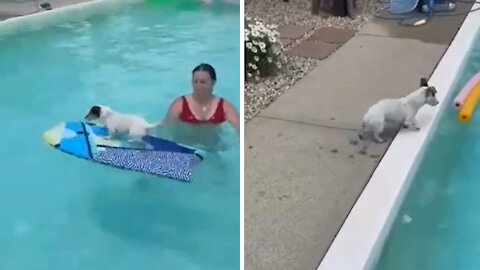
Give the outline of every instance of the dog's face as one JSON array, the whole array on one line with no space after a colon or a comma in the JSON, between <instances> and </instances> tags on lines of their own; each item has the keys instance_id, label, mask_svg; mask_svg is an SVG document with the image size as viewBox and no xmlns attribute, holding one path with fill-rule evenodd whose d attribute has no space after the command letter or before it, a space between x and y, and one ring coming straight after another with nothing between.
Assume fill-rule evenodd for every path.
<instances>
[{"instance_id":1,"label":"dog's face","mask_svg":"<svg viewBox=\"0 0 480 270\"><path fill-rule=\"evenodd\" d=\"M437 92L436 88L435 87L428 84L428 80L425 78L421 78L420 81L420 87L424 87L424 93L426 105L427 104L431 106L435 106L439 104L439 102L436 96Z\"/></svg>"},{"instance_id":2,"label":"dog's face","mask_svg":"<svg viewBox=\"0 0 480 270\"><path fill-rule=\"evenodd\" d=\"M93 106L92 106L84 118L88 121L93 121L98 120L96 121L103 119L111 110L107 107L99 105L95 105Z\"/></svg>"},{"instance_id":3,"label":"dog's face","mask_svg":"<svg viewBox=\"0 0 480 270\"><path fill-rule=\"evenodd\" d=\"M439 102L436 96L437 92L436 88L433 86L429 86L424 89L426 104L430 105L431 106L435 106L439 104Z\"/></svg>"}]
</instances>

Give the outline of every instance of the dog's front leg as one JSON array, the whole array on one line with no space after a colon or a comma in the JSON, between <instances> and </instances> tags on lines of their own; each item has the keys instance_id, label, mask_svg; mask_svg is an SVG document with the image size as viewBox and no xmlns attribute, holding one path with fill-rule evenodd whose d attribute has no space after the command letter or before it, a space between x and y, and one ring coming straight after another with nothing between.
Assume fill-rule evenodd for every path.
<instances>
[{"instance_id":1,"label":"dog's front leg","mask_svg":"<svg viewBox=\"0 0 480 270\"><path fill-rule=\"evenodd\" d=\"M420 127L418 127L415 117L410 117L404 122L403 126L404 128L417 131L420 130Z\"/></svg>"},{"instance_id":2,"label":"dog's front leg","mask_svg":"<svg viewBox=\"0 0 480 270\"><path fill-rule=\"evenodd\" d=\"M117 131L114 129L107 129L109 130L109 134L104 138L108 140L109 140L114 138L117 134Z\"/></svg>"},{"instance_id":3,"label":"dog's front leg","mask_svg":"<svg viewBox=\"0 0 480 270\"><path fill-rule=\"evenodd\" d=\"M413 109L409 108L408 108L405 113L405 120L403 124L403 126L404 128L416 131L420 130L420 129L417 124L415 116L417 111Z\"/></svg>"}]
</instances>

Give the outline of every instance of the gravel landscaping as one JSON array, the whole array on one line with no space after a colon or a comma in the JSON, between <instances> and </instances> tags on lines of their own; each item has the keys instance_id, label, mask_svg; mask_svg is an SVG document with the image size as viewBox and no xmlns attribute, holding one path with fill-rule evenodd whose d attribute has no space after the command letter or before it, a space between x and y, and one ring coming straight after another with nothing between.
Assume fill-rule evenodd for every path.
<instances>
[{"instance_id":1,"label":"gravel landscaping","mask_svg":"<svg viewBox=\"0 0 480 270\"><path fill-rule=\"evenodd\" d=\"M279 27L294 24L315 26L303 37L285 47L285 51L308 37L317 29L323 27L329 27L344 28L358 31L364 24L372 19L376 11L384 7L386 4L381 4L376 0L364 0L364 10L354 19L347 17L323 17L311 14L311 0L289 0L289 2L285 2L281 0L245 0L245 11L246 17L258 18L268 24L275 24ZM250 81L245 83L245 122L250 120L287 90L297 81L302 78L319 64L321 60L285 55L286 62L280 72L273 77L263 79L259 81Z\"/></svg>"}]
</instances>

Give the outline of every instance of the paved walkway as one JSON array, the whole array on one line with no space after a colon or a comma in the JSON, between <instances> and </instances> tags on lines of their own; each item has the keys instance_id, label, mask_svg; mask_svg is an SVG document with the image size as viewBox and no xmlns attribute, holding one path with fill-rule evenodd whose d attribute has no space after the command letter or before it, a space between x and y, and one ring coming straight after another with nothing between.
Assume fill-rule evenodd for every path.
<instances>
[{"instance_id":1,"label":"paved walkway","mask_svg":"<svg viewBox=\"0 0 480 270\"><path fill-rule=\"evenodd\" d=\"M245 270L315 270L338 230L361 192L388 145L374 145L365 156L358 154L359 146L351 142L356 136L356 131L367 108L374 102L385 97L405 95L417 87L421 76L430 76L463 21L464 17L438 17L427 25L417 28L397 26L395 22L378 20L367 25L332 55L322 61L321 65L296 84L254 119L248 122L245 133ZM459 8L465 10L465 5L459 4Z\"/></svg>"},{"instance_id":2,"label":"paved walkway","mask_svg":"<svg viewBox=\"0 0 480 270\"><path fill-rule=\"evenodd\" d=\"M293 56L297 56L311 58L315 58L321 60L325 59L355 35L355 31L353 30L330 27L324 27L317 29L312 33L314 26L300 25L287 25L279 28L280 38L284 46L288 46L294 42L296 43L299 39L303 40L296 44L286 51L285 54ZM307 36L309 36L306 39L302 39Z\"/></svg>"}]
</instances>

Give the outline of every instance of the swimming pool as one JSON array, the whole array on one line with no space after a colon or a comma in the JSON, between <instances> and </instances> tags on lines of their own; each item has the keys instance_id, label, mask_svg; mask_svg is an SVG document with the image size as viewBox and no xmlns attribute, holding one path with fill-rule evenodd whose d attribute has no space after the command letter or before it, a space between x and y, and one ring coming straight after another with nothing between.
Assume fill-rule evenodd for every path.
<instances>
[{"instance_id":1,"label":"swimming pool","mask_svg":"<svg viewBox=\"0 0 480 270\"><path fill-rule=\"evenodd\" d=\"M3 132L0 136L1 161L0 202L0 269L10 270L111 269L238 269L240 264L240 163L238 143L230 143L227 149L206 160L197 168L193 183L189 184L121 170L91 163L56 151L43 141L43 132L62 120L82 118L92 103L103 103L122 111L138 113L152 120L163 118L171 101L190 89L191 70L201 62L211 63L217 70L218 82L216 88L218 94L227 98L239 109L240 101L239 6L216 6L206 9L164 9L160 6L140 3L126 5L103 14L98 14L75 21L62 21L39 30L0 36L0 113L4 118ZM223 134L226 141L237 141L235 133L226 125Z\"/></svg>"},{"instance_id":2,"label":"swimming pool","mask_svg":"<svg viewBox=\"0 0 480 270\"><path fill-rule=\"evenodd\" d=\"M479 164L480 156L480 126L478 122L480 118L480 110L476 110L470 123L465 124L458 121L458 111L450 106L443 112L434 136L428 146L417 171L412 180L411 185L382 250L378 264L374 269L379 270L422 269L422 270L479 269L480 259L478 255L480 251L480 217L477 213L480 202L480 168ZM480 35L477 34L475 42L463 69L459 70L458 77L451 96L443 102L453 105L453 100L462 87L480 70Z\"/></svg>"}]
</instances>

